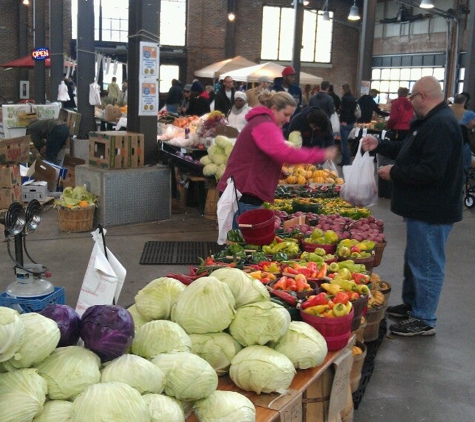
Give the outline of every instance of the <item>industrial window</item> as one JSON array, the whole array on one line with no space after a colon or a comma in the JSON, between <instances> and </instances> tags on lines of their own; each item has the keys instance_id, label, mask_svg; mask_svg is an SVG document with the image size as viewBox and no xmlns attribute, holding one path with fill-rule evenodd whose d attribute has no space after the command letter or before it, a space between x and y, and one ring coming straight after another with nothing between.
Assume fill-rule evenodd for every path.
<instances>
[{"instance_id":1,"label":"industrial window","mask_svg":"<svg viewBox=\"0 0 475 422\"><path fill-rule=\"evenodd\" d=\"M261 51L261 59L267 61L291 61L292 57L295 12L294 8L284 7L264 6L263 13ZM326 21L323 18L323 11L305 9L304 11L301 58L301 62L318 63L331 63L332 36L333 34L333 12L329 12L330 20Z\"/></svg>"}]
</instances>

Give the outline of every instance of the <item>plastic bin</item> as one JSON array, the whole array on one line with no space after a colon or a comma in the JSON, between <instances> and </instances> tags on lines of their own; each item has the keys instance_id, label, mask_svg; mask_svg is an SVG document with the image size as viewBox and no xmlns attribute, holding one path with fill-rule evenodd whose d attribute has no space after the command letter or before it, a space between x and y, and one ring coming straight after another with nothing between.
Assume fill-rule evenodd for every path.
<instances>
[{"instance_id":1,"label":"plastic bin","mask_svg":"<svg viewBox=\"0 0 475 422\"><path fill-rule=\"evenodd\" d=\"M270 244L274 239L275 235L274 222L274 212L271 210L260 208L253 210L247 211L241 214L237 219L242 234L247 243L261 246Z\"/></svg>"},{"instance_id":2,"label":"plastic bin","mask_svg":"<svg viewBox=\"0 0 475 422\"><path fill-rule=\"evenodd\" d=\"M18 298L10 296L5 292L0 295L0 306L8 307L16 310L21 313L39 312L51 304L65 304L65 290L61 287L55 287L53 292L51 294L34 298Z\"/></svg>"},{"instance_id":3,"label":"plastic bin","mask_svg":"<svg viewBox=\"0 0 475 422\"><path fill-rule=\"evenodd\" d=\"M302 240L301 244L304 251L309 252L314 252L316 248L321 248L325 250L326 254L334 254L336 250L337 244L319 244L308 242Z\"/></svg>"}]
</instances>

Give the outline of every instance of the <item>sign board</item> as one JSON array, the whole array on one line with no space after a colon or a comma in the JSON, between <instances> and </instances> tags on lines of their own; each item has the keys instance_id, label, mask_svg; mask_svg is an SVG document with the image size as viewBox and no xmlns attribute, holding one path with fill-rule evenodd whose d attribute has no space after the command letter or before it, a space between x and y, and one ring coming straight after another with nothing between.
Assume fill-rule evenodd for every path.
<instances>
[{"instance_id":1,"label":"sign board","mask_svg":"<svg viewBox=\"0 0 475 422\"><path fill-rule=\"evenodd\" d=\"M139 84L139 116L157 116L159 103L159 84L158 80L159 74L159 48L158 44L151 42L140 41Z\"/></svg>"}]
</instances>

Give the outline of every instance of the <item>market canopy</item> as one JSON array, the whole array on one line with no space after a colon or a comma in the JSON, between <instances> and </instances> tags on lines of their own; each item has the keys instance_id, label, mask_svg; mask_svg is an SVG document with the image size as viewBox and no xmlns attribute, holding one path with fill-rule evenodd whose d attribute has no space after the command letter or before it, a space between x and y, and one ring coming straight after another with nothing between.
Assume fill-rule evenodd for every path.
<instances>
[{"instance_id":1,"label":"market canopy","mask_svg":"<svg viewBox=\"0 0 475 422\"><path fill-rule=\"evenodd\" d=\"M7 68L35 68L35 60L30 56L32 55L28 55L8 62L0 65L0 67ZM74 67L73 62L69 61L70 60L65 60L64 66ZM51 64L50 57L45 60L45 67L49 68Z\"/></svg>"},{"instance_id":2,"label":"market canopy","mask_svg":"<svg viewBox=\"0 0 475 422\"><path fill-rule=\"evenodd\" d=\"M282 71L286 67L272 62L268 62L240 69L226 73L227 76L231 76L235 81L249 82L257 82L260 76L266 76L272 79L282 76ZM319 84L322 82L323 78L304 72L300 72L299 84Z\"/></svg>"},{"instance_id":3,"label":"market canopy","mask_svg":"<svg viewBox=\"0 0 475 422\"><path fill-rule=\"evenodd\" d=\"M233 58L228 59L214 63L194 72L195 76L207 78L216 78L220 75L226 74L231 71L255 65L257 64L241 56L237 56Z\"/></svg>"}]
</instances>

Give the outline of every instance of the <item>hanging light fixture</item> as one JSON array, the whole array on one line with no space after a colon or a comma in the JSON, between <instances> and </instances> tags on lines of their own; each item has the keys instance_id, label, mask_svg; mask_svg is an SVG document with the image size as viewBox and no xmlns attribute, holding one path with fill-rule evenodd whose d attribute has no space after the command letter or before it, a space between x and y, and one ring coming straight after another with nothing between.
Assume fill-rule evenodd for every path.
<instances>
[{"instance_id":1,"label":"hanging light fixture","mask_svg":"<svg viewBox=\"0 0 475 422\"><path fill-rule=\"evenodd\" d=\"M418 7L425 9L430 9L434 7L432 0L421 0L420 6Z\"/></svg>"},{"instance_id":2,"label":"hanging light fixture","mask_svg":"<svg viewBox=\"0 0 475 422\"><path fill-rule=\"evenodd\" d=\"M231 23L232 22L235 20L235 16L236 17L234 12L230 12L229 14L228 12L228 19Z\"/></svg>"},{"instance_id":3,"label":"hanging light fixture","mask_svg":"<svg viewBox=\"0 0 475 422\"><path fill-rule=\"evenodd\" d=\"M29 0L23 0L22 3L24 5L28 6L30 4Z\"/></svg>"},{"instance_id":4,"label":"hanging light fixture","mask_svg":"<svg viewBox=\"0 0 475 422\"><path fill-rule=\"evenodd\" d=\"M328 8L328 0L326 0L323 9L323 14L322 19L325 21L329 21L330 19Z\"/></svg>"},{"instance_id":5,"label":"hanging light fixture","mask_svg":"<svg viewBox=\"0 0 475 422\"><path fill-rule=\"evenodd\" d=\"M354 0L354 2L353 6L351 6L349 14L347 19L353 21L361 20L360 19L358 6L357 8L356 4L356 0Z\"/></svg>"}]
</instances>

